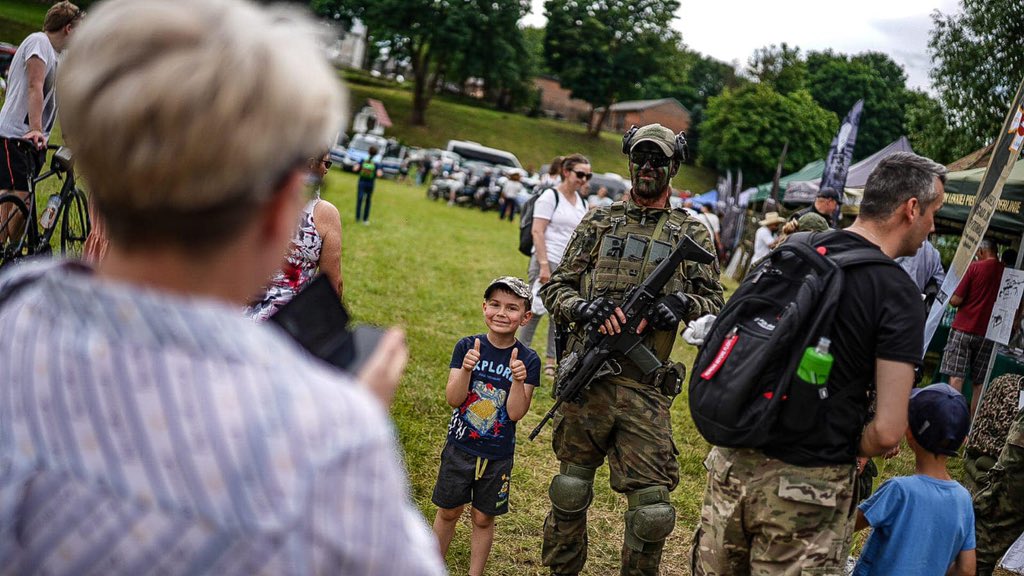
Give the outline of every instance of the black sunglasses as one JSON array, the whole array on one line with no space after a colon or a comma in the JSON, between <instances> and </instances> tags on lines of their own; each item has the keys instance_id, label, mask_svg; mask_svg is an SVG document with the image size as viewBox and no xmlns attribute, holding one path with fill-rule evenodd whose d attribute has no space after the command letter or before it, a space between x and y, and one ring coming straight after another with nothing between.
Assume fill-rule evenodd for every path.
<instances>
[{"instance_id":1,"label":"black sunglasses","mask_svg":"<svg viewBox=\"0 0 1024 576\"><path fill-rule=\"evenodd\" d=\"M331 160L321 160L321 164L327 169L329 169L332 167L333 163Z\"/></svg>"},{"instance_id":2,"label":"black sunglasses","mask_svg":"<svg viewBox=\"0 0 1024 576\"><path fill-rule=\"evenodd\" d=\"M593 176L594 174L581 171L573 171L576 177L580 179L585 181L589 181Z\"/></svg>"},{"instance_id":3,"label":"black sunglasses","mask_svg":"<svg viewBox=\"0 0 1024 576\"><path fill-rule=\"evenodd\" d=\"M664 167L669 165L672 159L671 157L667 156L660 152L635 152L630 155L631 162L641 167L649 163L653 167Z\"/></svg>"}]
</instances>

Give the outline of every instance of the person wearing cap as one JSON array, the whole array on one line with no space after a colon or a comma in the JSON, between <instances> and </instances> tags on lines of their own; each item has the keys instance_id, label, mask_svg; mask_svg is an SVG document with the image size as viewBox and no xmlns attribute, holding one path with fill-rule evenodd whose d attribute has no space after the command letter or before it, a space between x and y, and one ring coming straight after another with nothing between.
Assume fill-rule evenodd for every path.
<instances>
[{"instance_id":1,"label":"person wearing cap","mask_svg":"<svg viewBox=\"0 0 1024 576\"><path fill-rule=\"evenodd\" d=\"M781 225L786 223L786 219L782 217L776 212L768 212L763 220L758 222L759 226L755 234L753 254L751 260L751 265L756 263L768 255L776 238L775 234Z\"/></svg>"},{"instance_id":2,"label":"person wearing cap","mask_svg":"<svg viewBox=\"0 0 1024 576\"><path fill-rule=\"evenodd\" d=\"M75 165L105 221L110 250L94 269L80 263L50 259L4 269L0 279L0 391L4 441L0 443L0 574L313 574L439 576L446 572L429 528L412 501L397 439L387 412L409 356L401 330L387 330L357 376L346 374L313 357L281 329L249 320L239 312L283 263L309 194L309 162L333 143L347 107L344 88L318 45L317 24L293 8L268 8L241 0L104 0L76 27L56 79L64 137L74 143Z\"/></svg>"},{"instance_id":3,"label":"person wearing cap","mask_svg":"<svg viewBox=\"0 0 1024 576\"><path fill-rule=\"evenodd\" d=\"M859 557L853 576L901 574L969 575L975 572L975 516L969 492L951 477L947 469L947 459L956 455L968 432L970 421L966 399L955 389L944 382L913 390L909 403L906 441L915 454L915 475L893 478L883 483L874 494L858 506L855 530L861 530L869 526L873 529Z\"/></svg>"},{"instance_id":4,"label":"person wearing cap","mask_svg":"<svg viewBox=\"0 0 1024 576\"><path fill-rule=\"evenodd\" d=\"M495 518L508 512L515 440L516 424L529 410L534 390L540 383L540 361L538 355L516 338L516 333L531 317L532 293L527 284L517 277L505 276L494 279L485 289L482 309L486 332L465 337L457 342L452 353L445 397L452 410L446 442L440 457L440 466L431 501L438 507L433 525L442 556L446 556L458 522L467 504L471 505L472 532L469 575L476 576L483 574L494 537Z\"/></svg>"},{"instance_id":5,"label":"person wearing cap","mask_svg":"<svg viewBox=\"0 0 1024 576\"><path fill-rule=\"evenodd\" d=\"M592 499L595 472L608 459L611 489L626 495L625 542L622 548L621 574L658 575L664 542L675 526L675 511L669 496L680 480L669 409L680 388L684 369L668 360L680 323L718 312L723 302L717 259L708 265L685 260L658 296L640 327L645 336L643 344L664 364L648 376L622 353L611 356L618 373L596 378L582 396L582 403L564 402L552 430L552 445L561 467L548 488L552 507L544 523L543 564L556 574L578 574L584 567L587 551L587 511ZM628 156L632 188L630 199L590 211L575 230L560 264L540 293L548 312L569 330L561 371L571 357L585 352L588 328L599 323L603 332L618 333L626 319L620 307L628 291L639 284L686 234L711 254L715 252L707 227L682 209L670 209L671 180L686 157L685 137L655 123L628 131L623 140L623 152Z\"/></svg>"},{"instance_id":6,"label":"person wearing cap","mask_svg":"<svg viewBox=\"0 0 1024 576\"><path fill-rule=\"evenodd\" d=\"M842 288L832 322L826 333L834 360L825 384L827 393L819 413L796 425L781 418L752 446L713 446L705 460L707 485L694 547L694 574L722 576L737 574L783 575L802 574L842 574L853 526L857 459L884 455L899 445L907 429L908 403L916 365L921 362L925 316L918 291L909 276L894 264L879 261L845 268ZM860 212L850 228L811 235L811 243L819 254L840 254L856 249L872 250L889 259L913 253L933 228L934 217L943 202L945 167L909 152L886 157L868 177Z\"/></svg>"},{"instance_id":7,"label":"person wearing cap","mask_svg":"<svg viewBox=\"0 0 1024 576\"><path fill-rule=\"evenodd\" d=\"M817 214L812 212L802 216L797 220L790 220L785 223L774 242L771 245L771 250L785 242L788 236L797 232L821 232L829 229L828 225L824 218Z\"/></svg>"},{"instance_id":8,"label":"person wearing cap","mask_svg":"<svg viewBox=\"0 0 1024 576\"><path fill-rule=\"evenodd\" d=\"M823 217L827 222L829 227L835 227L834 216L841 199L839 192L831 188L826 187L820 189L815 199L814 203L810 206L795 212L790 216L790 220L797 220L802 216L809 213L816 213Z\"/></svg>"}]
</instances>

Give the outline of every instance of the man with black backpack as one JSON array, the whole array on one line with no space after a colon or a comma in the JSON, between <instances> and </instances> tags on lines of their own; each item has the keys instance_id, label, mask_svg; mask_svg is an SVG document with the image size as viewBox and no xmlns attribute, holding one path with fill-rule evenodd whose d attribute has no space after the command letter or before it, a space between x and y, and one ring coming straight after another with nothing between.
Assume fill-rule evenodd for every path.
<instances>
[{"instance_id":1,"label":"man with black backpack","mask_svg":"<svg viewBox=\"0 0 1024 576\"><path fill-rule=\"evenodd\" d=\"M693 368L690 386L690 409L697 427L714 446L705 461L708 484L693 553L694 575L788 574L842 574L853 524L855 459L882 455L897 446L907 427L909 395L914 382L914 367L922 358L924 315L917 286L891 259L914 254L934 226L934 214L943 204L945 167L910 153L897 153L883 160L868 178L858 218L847 230L793 235L753 269L718 317ZM874 399L874 417L868 417Z\"/></svg>"},{"instance_id":2,"label":"man with black backpack","mask_svg":"<svg viewBox=\"0 0 1024 576\"><path fill-rule=\"evenodd\" d=\"M562 466L550 485L551 510L544 523L543 563L555 574L579 574L585 565L587 550L587 510L593 496L593 482L597 468L608 458L611 489L626 495L625 534L620 574L651 576L658 574L665 539L675 527L675 511L668 496L680 481L669 408L680 389L683 368L668 361L679 323L718 311L723 302L717 261L706 265L686 260L667 283L636 330L645 336L642 344L662 365L646 373L631 357L615 352L610 357L611 373L596 377L577 402L565 402L554 422L552 446ZM623 152L628 155L633 187L630 200L591 210L574 231L560 264L540 293L552 316L570 329L556 387L573 369L572 356L584 353L590 326L601 325L604 333L620 334L628 319L621 307L631 289L642 283L686 235L709 252L715 250L706 227L683 210L669 208L670 183L686 156L685 137L657 124L631 129L623 138Z\"/></svg>"}]
</instances>

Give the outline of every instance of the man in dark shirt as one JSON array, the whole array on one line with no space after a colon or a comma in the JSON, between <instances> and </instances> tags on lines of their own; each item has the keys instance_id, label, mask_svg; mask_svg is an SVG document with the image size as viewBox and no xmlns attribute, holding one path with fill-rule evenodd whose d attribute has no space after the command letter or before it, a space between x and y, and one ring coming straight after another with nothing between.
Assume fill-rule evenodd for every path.
<instances>
[{"instance_id":1,"label":"man in dark shirt","mask_svg":"<svg viewBox=\"0 0 1024 576\"><path fill-rule=\"evenodd\" d=\"M839 192L831 188L822 188L819 191L812 206L794 212L790 217L791 220L797 220L803 215L814 212L822 216L828 223L830 227L835 228L835 223L834 216L840 202L840 196Z\"/></svg>"},{"instance_id":2,"label":"man in dark shirt","mask_svg":"<svg viewBox=\"0 0 1024 576\"><path fill-rule=\"evenodd\" d=\"M958 390L962 390L966 375L970 372L972 382L976 387L983 381L994 344L985 337L1005 266L998 260L996 245L990 240L983 240L978 247L978 259L970 265L949 301L950 306L958 308L943 355L940 371L949 376L949 384ZM975 412L979 394L973 394L971 410L972 418Z\"/></svg>"},{"instance_id":3,"label":"man in dark shirt","mask_svg":"<svg viewBox=\"0 0 1024 576\"><path fill-rule=\"evenodd\" d=\"M788 430L784 419L777 423L764 449L713 447L705 462L709 477L694 552L694 574L702 575L750 574L841 573L853 524L851 519L856 458L882 455L897 446L907 427L909 393L913 385L915 365L921 360L924 318L919 291L907 274L897 266L880 263L852 267L845 272L842 296L830 334L835 361L826 385L829 395L805 431ZM868 179L858 219L848 229L825 234L817 244L830 254L861 247L874 248L890 258L912 255L934 228L934 214L943 204L945 168L923 157L901 152L883 160ZM872 396L877 400L873 420L868 417Z\"/></svg>"}]
</instances>

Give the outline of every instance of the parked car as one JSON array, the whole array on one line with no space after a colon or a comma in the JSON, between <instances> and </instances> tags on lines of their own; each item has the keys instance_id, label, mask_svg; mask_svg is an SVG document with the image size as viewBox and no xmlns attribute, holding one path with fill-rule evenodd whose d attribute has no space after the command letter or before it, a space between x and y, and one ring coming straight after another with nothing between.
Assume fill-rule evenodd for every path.
<instances>
[{"instance_id":1,"label":"parked car","mask_svg":"<svg viewBox=\"0 0 1024 576\"><path fill-rule=\"evenodd\" d=\"M368 134L356 134L351 139L345 149L337 146L331 148L330 155L332 161L338 164L345 170L354 171L365 160L369 157L369 150L372 146L377 148L376 162L380 162L389 143L384 137Z\"/></svg>"},{"instance_id":2,"label":"parked car","mask_svg":"<svg viewBox=\"0 0 1024 576\"><path fill-rule=\"evenodd\" d=\"M608 197L615 201L621 200L623 196L631 187L630 181L617 174L608 172L609 173L594 173L588 185L586 195L595 194L600 187L604 186L608 191Z\"/></svg>"},{"instance_id":3,"label":"parked car","mask_svg":"<svg viewBox=\"0 0 1024 576\"><path fill-rule=\"evenodd\" d=\"M0 78L6 79L8 75L9 67L17 50L17 46L4 42L0 42Z\"/></svg>"},{"instance_id":4,"label":"parked car","mask_svg":"<svg viewBox=\"0 0 1024 576\"><path fill-rule=\"evenodd\" d=\"M510 152L485 146L475 142L470 141L450 140L447 145L447 150L458 154L463 158L467 160L475 160L502 167L515 168L521 169L522 166L517 157Z\"/></svg>"}]
</instances>

